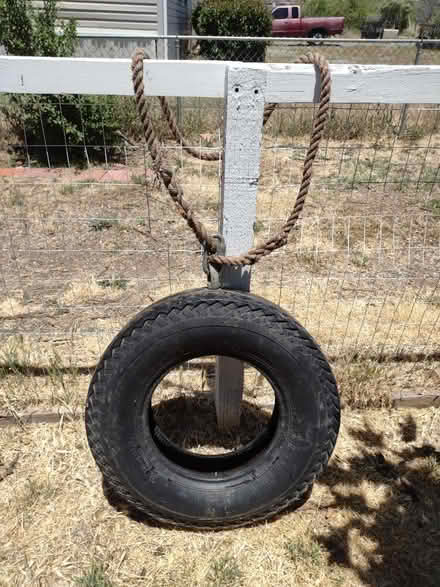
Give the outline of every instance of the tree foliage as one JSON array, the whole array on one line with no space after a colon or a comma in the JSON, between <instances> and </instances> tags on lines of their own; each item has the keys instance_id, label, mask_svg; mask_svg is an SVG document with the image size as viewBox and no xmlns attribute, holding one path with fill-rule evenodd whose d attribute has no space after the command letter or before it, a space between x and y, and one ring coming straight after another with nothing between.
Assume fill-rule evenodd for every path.
<instances>
[{"instance_id":1,"label":"tree foliage","mask_svg":"<svg viewBox=\"0 0 440 587\"><path fill-rule=\"evenodd\" d=\"M106 131L105 143L116 144L121 140L115 131L119 129L118 118L114 113L117 106L115 97L101 97L72 95L60 97L55 95L25 95L15 94L10 96L3 110L12 130L22 144L27 145L27 150L35 159L53 163L61 159L65 161L68 153L71 159L83 158L85 145L91 146L87 153L89 157L99 156L102 151L104 127ZM43 6L39 10L34 8L29 0L0 0L0 43L9 55L63 57L73 56L77 43L76 23L72 20L64 23L58 23L56 11L57 0L43 0Z\"/></svg>"},{"instance_id":2,"label":"tree foliage","mask_svg":"<svg viewBox=\"0 0 440 587\"><path fill-rule=\"evenodd\" d=\"M271 18L263 0L202 0L192 13L192 25L198 35L209 36L243 36L266 37L271 35ZM201 40L200 45L200 51L202 56L207 59L251 61L264 61L265 55L266 43L255 41L217 41Z\"/></svg>"}]
</instances>

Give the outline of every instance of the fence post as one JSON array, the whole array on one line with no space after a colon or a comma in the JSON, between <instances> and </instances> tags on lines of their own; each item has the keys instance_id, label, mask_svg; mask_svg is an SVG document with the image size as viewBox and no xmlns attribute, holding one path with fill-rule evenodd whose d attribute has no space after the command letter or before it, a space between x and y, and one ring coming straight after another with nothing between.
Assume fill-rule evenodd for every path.
<instances>
[{"instance_id":1,"label":"fence post","mask_svg":"<svg viewBox=\"0 0 440 587\"><path fill-rule=\"evenodd\" d=\"M256 214L256 199L260 169L260 158L266 75L264 71L238 66L231 66L226 70L225 89L225 122L222 176L220 230L224 237L227 255L236 255L246 251L253 245L254 225ZM229 357L218 357L215 398L218 428L228 429L238 425L240 420L240 406L243 390L244 371L242 362ZM223 267L220 277L222 288L250 291L250 266L245 267Z\"/></svg>"},{"instance_id":2,"label":"fence post","mask_svg":"<svg viewBox=\"0 0 440 587\"><path fill-rule=\"evenodd\" d=\"M181 96L177 96L176 101L176 118L178 126L181 128L182 124L182 119L183 99ZM175 41L176 43L176 59L179 60L184 58L184 51L181 51L180 39L176 37Z\"/></svg>"},{"instance_id":3,"label":"fence post","mask_svg":"<svg viewBox=\"0 0 440 587\"><path fill-rule=\"evenodd\" d=\"M398 136L400 137L404 131L406 127L407 119L408 104L404 104L402 108L401 113L399 124ZM419 63L421 53L423 44L422 41L417 41L416 46L416 54L415 58L414 65L418 65Z\"/></svg>"}]
</instances>

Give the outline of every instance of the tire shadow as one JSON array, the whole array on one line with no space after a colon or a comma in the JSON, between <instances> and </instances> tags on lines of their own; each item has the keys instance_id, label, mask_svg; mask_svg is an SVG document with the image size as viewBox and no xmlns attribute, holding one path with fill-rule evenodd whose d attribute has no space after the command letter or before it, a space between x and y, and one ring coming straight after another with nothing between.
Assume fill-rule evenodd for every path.
<instances>
[{"instance_id":1,"label":"tire shadow","mask_svg":"<svg viewBox=\"0 0 440 587\"><path fill-rule=\"evenodd\" d=\"M240 425L235 428L223 431L218 429L214 397L212 393L194 392L189 395L183 395L162 401L153 408L153 415L156 423L168 439L182 449L193 450L198 453L212 454L236 450L252 441L268 427L271 418L272 408L265 409L244 399L241 403Z\"/></svg>"}]
</instances>

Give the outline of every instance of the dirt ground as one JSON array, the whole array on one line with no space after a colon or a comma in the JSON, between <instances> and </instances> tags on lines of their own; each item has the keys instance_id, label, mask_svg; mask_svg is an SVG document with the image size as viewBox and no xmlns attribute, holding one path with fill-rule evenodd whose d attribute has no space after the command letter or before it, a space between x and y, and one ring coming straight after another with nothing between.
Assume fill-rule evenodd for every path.
<instances>
[{"instance_id":1,"label":"dirt ground","mask_svg":"<svg viewBox=\"0 0 440 587\"><path fill-rule=\"evenodd\" d=\"M289 246L261 261L253 271L252 290L289 310L314 336L332 362L344 407L341 434L330 465L303 507L258 526L226 532L187 532L161 527L110 506L103 493L100 477L87 446L82 415L87 388L97 359L122 325L141 308L170 293L205 285L199 247L150 173L143 173L143 154L134 149L127 164L133 171L130 181L101 181L91 172L89 179L72 171L30 177L1 177L0 323L0 511L4 512L0 545L0 585L82 586L163 585L225 586L244 585L438 585L440 581L440 456L438 416L434 408L410 411L391 410L391 394L409 391L436 392L440 378L439 350L440 297L438 267L440 253L439 134L413 139L328 140L319 154L309 201ZM254 241L262 241L281 226L296 194L304 148L285 139L265 138ZM231 439L202 435L202 422L215 420L212 409L212 370L200 369L188 385L184 368L172 376L163 399L173 400L177 413L185 405L198 408L189 410L180 440L185 447L208 452L231 445ZM216 232L219 196L219 165L193 162L176 150L173 159L187 196L212 232ZM271 409L271 392L255 372L247 370L246 409L239 444L255 431ZM57 415L51 423L26 423L28 412Z\"/></svg>"}]
</instances>

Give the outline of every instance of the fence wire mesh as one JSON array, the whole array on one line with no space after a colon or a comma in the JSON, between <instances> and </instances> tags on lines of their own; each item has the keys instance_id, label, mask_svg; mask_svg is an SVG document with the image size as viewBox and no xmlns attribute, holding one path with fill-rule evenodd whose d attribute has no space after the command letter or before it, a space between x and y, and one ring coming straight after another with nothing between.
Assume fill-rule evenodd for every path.
<instances>
[{"instance_id":1,"label":"fence wire mesh","mask_svg":"<svg viewBox=\"0 0 440 587\"><path fill-rule=\"evenodd\" d=\"M20 109L14 111L19 124L12 133L5 114L17 105L13 96L3 96L1 193L0 304L1 365L6 368L19 364L46 364L54 359L79 368L93 365L117 331L139 310L170 293L205 285L200 249L155 176L141 140L133 100L124 98L93 98L93 112L75 97L55 97L49 115L43 100L35 98L40 116L36 125ZM326 134L315 167L311 192L302 218L288 246L260 262L253 270L252 291L281 305L309 330L335 364L351 365L340 371L341 380L354 370L361 397L363 385L375 379L388 388L434 389L438 384L440 300L440 139L440 110L438 105L333 105ZM296 195L315 108L304 105L280 105L264 130L254 241L263 241L283 224ZM221 163L196 161L173 143L154 99L150 101L164 148L190 201L213 233L218 229ZM222 148L223 100L185 99L171 102L192 145L204 151ZM53 133L53 113L68 112L58 135ZM75 142L69 124L73 119L79 132Z\"/></svg>"},{"instance_id":2,"label":"fence wire mesh","mask_svg":"<svg viewBox=\"0 0 440 587\"><path fill-rule=\"evenodd\" d=\"M306 51L318 51L326 57L330 63L385 64L405 65L418 63L423 64L440 64L440 41L432 39L428 40L415 39L383 40L350 39L346 38L328 39L313 42L309 39L275 38L250 38L246 40L222 38L218 40L212 37L179 37L171 39L159 37L155 42L156 54L159 58L164 55L177 53L182 59L216 59L236 61L264 61L268 63L292 63L302 54Z\"/></svg>"}]
</instances>

